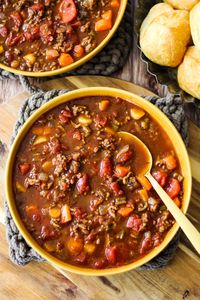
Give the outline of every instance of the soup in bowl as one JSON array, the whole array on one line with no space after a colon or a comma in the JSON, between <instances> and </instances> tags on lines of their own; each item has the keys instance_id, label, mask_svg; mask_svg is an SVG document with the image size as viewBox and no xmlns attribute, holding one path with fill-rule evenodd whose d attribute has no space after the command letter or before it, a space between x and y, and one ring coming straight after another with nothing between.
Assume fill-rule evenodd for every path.
<instances>
[{"instance_id":1,"label":"soup in bowl","mask_svg":"<svg viewBox=\"0 0 200 300\"><path fill-rule=\"evenodd\" d=\"M58 74L69 71L81 65L98 53L103 48L113 35L119 25L125 11L127 0L61 0L57 1L53 0L26 1L18 1L5 1L0 8L0 67L6 70L19 74L30 76L49 76Z\"/></svg>"},{"instance_id":2,"label":"soup in bowl","mask_svg":"<svg viewBox=\"0 0 200 300\"><path fill-rule=\"evenodd\" d=\"M150 150L153 157L152 173L154 177L177 205L185 212L189 204L191 188L191 176L189 160L184 144L178 132L166 116L157 108L146 100L128 92L109 88L88 88L74 91L58 97L45 104L29 118L17 136L10 152L6 173L7 198L12 215L17 226L29 245L50 262L67 270L87 275L101 275L118 273L135 268L147 262L163 250L178 230L178 225L141 171L145 160L145 151L137 145L128 140L124 140L118 132L123 131L129 132L140 138Z\"/></svg>"}]
</instances>

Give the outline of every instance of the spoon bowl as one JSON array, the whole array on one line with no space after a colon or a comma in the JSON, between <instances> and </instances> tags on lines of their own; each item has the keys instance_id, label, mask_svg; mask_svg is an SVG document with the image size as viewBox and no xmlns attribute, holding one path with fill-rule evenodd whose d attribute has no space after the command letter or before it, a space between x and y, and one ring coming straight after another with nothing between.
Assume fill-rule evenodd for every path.
<instances>
[{"instance_id":1,"label":"spoon bowl","mask_svg":"<svg viewBox=\"0 0 200 300\"><path fill-rule=\"evenodd\" d=\"M135 145L137 145L144 150L144 161L143 165L140 170L136 170L140 174L144 175L149 181L154 189L157 193L172 215L186 235L198 253L200 254L200 234L197 230L189 220L184 214L177 206L174 202L168 195L151 174L151 170L153 163L153 161L151 153L147 146L142 142L139 138L132 134L127 132L121 131L122 132L118 132L118 136L127 142L129 142Z\"/></svg>"},{"instance_id":2,"label":"spoon bowl","mask_svg":"<svg viewBox=\"0 0 200 300\"><path fill-rule=\"evenodd\" d=\"M143 175L144 175L149 172L150 172L151 168L152 168L153 160L151 153L147 146L136 136L128 132L123 131L119 131L121 132L118 132L118 136L123 140L130 143L136 145L134 146L138 146L137 148L141 149L141 147L144 151L142 152L146 155L143 155L143 163L140 169L137 169L137 172Z\"/></svg>"}]
</instances>

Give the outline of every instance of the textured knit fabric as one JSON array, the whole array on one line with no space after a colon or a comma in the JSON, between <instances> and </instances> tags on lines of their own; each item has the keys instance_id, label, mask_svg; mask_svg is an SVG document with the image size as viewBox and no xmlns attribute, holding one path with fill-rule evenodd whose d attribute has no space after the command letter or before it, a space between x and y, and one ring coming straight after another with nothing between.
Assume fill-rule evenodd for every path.
<instances>
[{"instance_id":1,"label":"textured knit fabric","mask_svg":"<svg viewBox=\"0 0 200 300\"><path fill-rule=\"evenodd\" d=\"M7 233L7 237L9 245L9 252L11 260L15 263L19 265L24 265L34 260L39 261L44 261L34 250L29 247L17 229L11 216L6 201L5 203L6 221ZM188 136L187 123L181 101L179 96L173 96L169 94L166 98L150 97L145 98L155 105L159 107L169 118L174 124L182 136L183 139L186 144L188 143ZM67 90L52 90L47 92L39 91L35 93L26 100L20 111L18 119L13 133L12 142L23 124L32 113L42 105L57 96L67 92ZM176 249L178 245L179 239L179 234L177 234L167 247L156 257L151 261L142 267L142 269L154 269L161 268L167 265L170 260L173 256ZM29 92L31 89L29 86L28 88Z\"/></svg>"}]
</instances>

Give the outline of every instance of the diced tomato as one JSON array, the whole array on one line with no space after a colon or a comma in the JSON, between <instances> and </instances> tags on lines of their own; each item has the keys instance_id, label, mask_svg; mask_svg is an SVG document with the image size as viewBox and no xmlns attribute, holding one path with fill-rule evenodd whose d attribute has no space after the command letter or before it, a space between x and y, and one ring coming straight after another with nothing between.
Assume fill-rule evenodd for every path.
<instances>
[{"instance_id":1,"label":"diced tomato","mask_svg":"<svg viewBox=\"0 0 200 300\"><path fill-rule=\"evenodd\" d=\"M73 27L80 27L81 25L81 21L76 21L70 25Z\"/></svg>"},{"instance_id":2,"label":"diced tomato","mask_svg":"<svg viewBox=\"0 0 200 300\"><path fill-rule=\"evenodd\" d=\"M83 57L84 55L84 48L80 45L76 45L75 44L73 53L74 57L79 58Z\"/></svg>"},{"instance_id":3,"label":"diced tomato","mask_svg":"<svg viewBox=\"0 0 200 300\"><path fill-rule=\"evenodd\" d=\"M20 42L22 42L24 37L23 36L22 34L17 34L19 35L14 36L12 32L8 35L8 36L5 42L5 43L8 47L13 46Z\"/></svg>"},{"instance_id":4,"label":"diced tomato","mask_svg":"<svg viewBox=\"0 0 200 300\"><path fill-rule=\"evenodd\" d=\"M152 247L153 241L152 243L152 238L150 237L146 238L144 238L141 245L140 250L140 254L144 254Z\"/></svg>"},{"instance_id":5,"label":"diced tomato","mask_svg":"<svg viewBox=\"0 0 200 300\"><path fill-rule=\"evenodd\" d=\"M179 192L180 192L181 188L180 184L178 180L174 178L170 178L168 182L165 190L169 196L173 199L174 198L177 196L178 196Z\"/></svg>"},{"instance_id":6,"label":"diced tomato","mask_svg":"<svg viewBox=\"0 0 200 300\"><path fill-rule=\"evenodd\" d=\"M31 204L29 206L28 204L25 208L25 211L28 217L32 219L35 222L40 222L41 220L41 212L36 205Z\"/></svg>"},{"instance_id":7,"label":"diced tomato","mask_svg":"<svg viewBox=\"0 0 200 300\"><path fill-rule=\"evenodd\" d=\"M90 202L90 209L91 211L95 211L100 203L101 203L101 199L97 199L99 198L95 199L91 199Z\"/></svg>"},{"instance_id":8,"label":"diced tomato","mask_svg":"<svg viewBox=\"0 0 200 300\"><path fill-rule=\"evenodd\" d=\"M63 191L67 191L68 190L70 186L69 183L65 182L63 182L60 187L61 190Z\"/></svg>"},{"instance_id":9,"label":"diced tomato","mask_svg":"<svg viewBox=\"0 0 200 300\"><path fill-rule=\"evenodd\" d=\"M115 246L108 246L110 247L106 247L105 251L105 255L107 259L109 262L109 263L114 264L115 264L117 256L117 247Z\"/></svg>"},{"instance_id":10,"label":"diced tomato","mask_svg":"<svg viewBox=\"0 0 200 300\"><path fill-rule=\"evenodd\" d=\"M13 60L13 56L14 57L12 52L10 51L5 51L5 57L9 62Z\"/></svg>"},{"instance_id":11,"label":"diced tomato","mask_svg":"<svg viewBox=\"0 0 200 300\"><path fill-rule=\"evenodd\" d=\"M163 239L162 238L159 234L160 233L155 233L157 234L153 235L152 239L153 243L153 247L158 247L156 246L160 245L160 243L161 243Z\"/></svg>"},{"instance_id":12,"label":"diced tomato","mask_svg":"<svg viewBox=\"0 0 200 300\"><path fill-rule=\"evenodd\" d=\"M25 33L23 34L25 38L26 41L33 41L37 39L39 39L40 35L40 29L39 25L36 25L30 29L30 31L23 32Z\"/></svg>"},{"instance_id":13,"label":"diced tomato","mask_svg":"<svg viewBox=\"0 0 200 300\"><path fill-rule=\"evenodd\" d=\"M59 140L57 139L52 140L49 144L49 146L50 152L53 154L57 154L60 150L61 148L61 144Z\"/></svg>"},{"instance_id":14,"label":"diced tomato","mask_svg":"<svg viewBox=\"0 0 200 300\"><path fill-rule=\"evenodd\" d=\"M124 192L121 188L119 184L116 182L112 182L111 184L110 182L110 187L113 191L115 195L119 196L124 194Z\"/></svg>"},{"instance_id":15,"label":"diced tomato","mask_svg":"<svg viewBox=\"0 0 200 300\"><path fill-rule=\"evenodd\" d=\"M41 214L38 210L38 212L32 215L32 220L35 222L40 222L41 220Z\"/></svg>"},{"instance_id":16,"label":"diced tomato","mask_svg":"<svg viewBox=\"0 0 200 300\"><path fill-rule=\"evenodd\" d=\"M89 181L89 176L87 174L83 174L81 178L79 178L76 184L76 187L79 193L82 194L88 191L89 190L88 179Z\"/></svg>"},{"instance_id":17,"label":"diced tomato","mask_svg":"<svg viewBox=\"0 0 200 300\"><path fill-rule=\"evenodd\" d=\"M39 210L38 210L37 206L32 204L33 205L29 204L31 205L27 205L25 208L25 212L30 216L30 215L33 216L33 215L38 213Z\"/></svg>"},{"instance_id":18,"label":"diced tomato","mask_svg":"<svg viewBox=\"0 0 200 300\"><path fill-rule=\"evenodd\" d=\"M82 212L80 208L75 208L74 215L75 218L80 218L82 214Z\"/></svg>"},{"instance_id":19,"label":"diced tomato","mask_svg":"<svg viewBox=\"0 0 200 300\"><path fill-rule=\"evenodd\" d=\"M74 258L75 260L76 261L80 263L84 263L85 262L87 257L86 253L83 252L81 253Z\"/></svg>"},{"instance_id":20,"label":"diced tomato","mask_svg":"<svg viewBox=\"0 0 200 300\"><path fill-rule=\"evenodd\" d=\"M117 162L122 163L124 163L133 157L133 151L129 150L127 152L123 153L120 155L119 156L117 159Z\"/></svg>"},{"instance_id":21,"label":"diced tomato","mask_svg":"<svg viewBox=\"0 0 200 300\"><path fill-rule=\"evenodd\" d=\"M30 32L26 31L27 32L23 32L25 33L23 34L25 38L26 41L32 41L32 36Z\"/></svg>"},{"instance_id":22,"label":"diced tomato","mask_svg":"<svg viewBox=\"0 0 200 300\"><path fill-rule=\"evenodd\" d=\"M23 21L21 14L17 11L15 11L10 14L10 18L13 20L14 24L18 27L20 27Z\"/></svg>"},{"instance_id":23,"label":"diced tomato","mask_svg":"<svg viewBox=\"0 0 200 300\"><path fill-rule=\"evenodd\" d=\"M44 44L46 44L53 39L53 32L52 23L50 21L46 21L40 25L40 36Z\"/></svg>"},{"instance_id":24,"label":"diced tomato","mask_svg":"<svg viewBox=\"0 0 200 300\"><path fill-rule=\"evenodd\" d=\"M97 259L94 263L94 268L99 269L101 269L105 267L106 265L106 260L102 258L103 259Z\"/></svg>"},{"instance_id":25,"label":"diced tomato","mask_svg":"<svg viewBox=\"0 0 200 300\"><path fill-rule=\"evenodd\" d=\"M46 56L47 60L54 60L59 56L59 52L57 50L53 49L47 49L46 52Z\"/></svg>"},{"instance_id":26,"label":"diced tomato","mask_svg":"<svg viewBox=\"0 0 200 300\"><path fill-rule=\"evenodd\" d=\"M118 177L123 177L127 175L130 169L129 167L121 166L122 165L117 165L115 168L115 175Z\"/></svg>"},{"instance_id":27,"label":"diced tomato","mask_svg":"<svg viewBox=\"0 0 200 300\"><path fill-rule=\"evenodd\" d=\"M29 171L31 167L32 166L28 163L21 163L23 164L19 164L19 169L22 175L26 175Z\"/></svg>"},{"instance_id":28,"label":"diced tomato","mask_svg":"<svg viewBox=\"0 0 200 300\"><path fill-rule=\"evenodd\" d=\"M112 176L112 171L111 160L107 157L103 159L102 158L100 165L100 177L108 177Z\"/></svg>"},{"instance_id":29,"label":"diced tomato","mask_svg":"<svg viewBox=\"0 0 200 300\"><path fill-rule=\"evenodd\" d=\"M0 26L0 34L3 38L7 37L8 33L8 30L6 26L2 26L1 28Z\"/></svg>"},{"instance_id":30,"label":"diced tomato","mask_svg":"<svg viewBox=\"0 0 200 300\"><path fill-rule=\"evenodd\" d=\"M134 231L139 232L142 228L143 227L143 223L140 217L136 214L133 215L128 218L128 220L126 226L128 228L132 228Z\"/></svg>"},{"instance_id":31,"label":"diced tomato","mask_svg":"<svg viewBox=\"0 0 200 300\"><path fill-rule=\"evenodd\" d=\"M117 247L116 253L117 251L117 257L116 262L119 263L117 262L123 263L128 259L130 248L125 243L121 242L122 243L117 243L116 247Z\"/></svg>"},{"instance_id":32,"label":"diced tomato","mask_svg":"<svg viewBox=\"0 0 200 300\"><path fill-rule=\"evenodd\" d=\"M152 176L153 174L153 176L156 180L162 187L165 186L167 178L167 176L168 176L166 172L162 171L156 171L154 172L153 172Z\"/></svg>"},{"instance_id":33,"label":"diced tomato","mask_svg":"<svg viewBox=\"0 0 200 300\"><path fill-rule=\"evenodd\" d=\"M51 239L55 238L56 234L56 233L53 228L49 225L43 225L41 229L41 235L42 239Z\"/></svg>"},{"instance_id":34,"label":"diced tomato","mask_svg":"<svg viewBox=\"0 0 200 300\"><path fill-rule=\"evenodd\" d=\"M97 114L94 118L95 125L99 126L103 126L102 127L106 125L108 120L106 116L104 116Z\"/></svg>"},{"instance_id":35,"label":"diced tomato","mask_svg":"<svg viewBox=\"0 0 200 300\"><path fill-rule=\"evenodd\" d=\"M34 12L35 11L43 10L44 6L42 3L39 3L32 5L31 8Z\"/></svg>"},{"instance_id":36,"label":"diced tomato","mask_svg":"<svg viewBox=\"0 0 200 300\"><path fill-rule=\"evenodd\" d=\"M64 109L60 112L59 117L59 119L61 123L66 124L68 124L70 121L72 117L72 113L68 110Z\"/></svg>"},{"instance_id":37,"label":"diced tomato","mask_svg":"<svg viewBox=\"0 0 200 300\"><path fill-rule=\"evenodd\" d=\"M63 22L64 23L68 23L74 20L77 16L77 10L75 4L73 0L62 0L60 4L59 5L59 14Z\"/></svg>"},{"instance_id":38,"label":"diced tomato","mask_svg":"<svg viewBox=\"0 0 200 300\"><path fill-rule=\"evenodd\" d=\"M73 135L73 139L77 139L79 142L82 138L82 137L81 133L78 129L74 131Z\"/></svg>"},{"instance_id":39,"label":"diced tomato","mask_svg":"<svg viewBox=\"0 0 200 300\"><path fill-rule=\"evenodd\" d=\"M93 174L93 175L98 173L99 169L99 163L96 161L91 161L87 163L87 165L90 170L91 174Z\"/></svg>"}]
</instances>

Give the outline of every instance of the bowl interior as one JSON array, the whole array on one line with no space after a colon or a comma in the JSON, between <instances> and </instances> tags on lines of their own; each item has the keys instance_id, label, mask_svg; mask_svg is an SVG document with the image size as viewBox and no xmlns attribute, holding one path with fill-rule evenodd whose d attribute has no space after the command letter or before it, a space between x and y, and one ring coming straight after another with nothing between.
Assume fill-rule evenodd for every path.
<instances>
[{"instance_id":1,"label":"bowl interior","mask_svg":"<svg viewBox=\"0 0 200 300\"><path fill-rule=\"evenodd\" d=\"M28 76L33 77L41 77L52 76L60 74L71 71L75 69L85 63L89 60L91 59L102 50L112 37L116 31L124 15L128 0L121 0L119 9L117 17L113 26L106 37L103 40L95 49L86 55L82 58L68 66L51 71L39 72L31 72L18 70L7 66L4 64L0 63L0 68L1 68L7 71L20 75Z\"/></svg>"},{"instance_id":2,"label":"bowl interior","mask_svg":"<svg viewBox=\"0 0 200 300\"><path fill-rule=\"evenodd\" d=\"M10 211L17 226L22 235L28 244L34 249L44 258L52 264L69 271L84 275L92 275L99 276L119 273L133 269L146 263L161 252L175 235L179 227L176 222L167 234L163 242L144 257L130 264L115 268L101 270L97 270L75 266L62 262L51 255L39 246L26 229L20 218L15 202L14 195L12 189L12 172L16 154L20 144L29 129L32 125L42 114L63 103L71 100L88 96L104 96L119 97L125 100L133 103L139 106L145 110L158 122L160 126L164 127L165 131L170 139L176 151L177 156L180 160L182 173L184 177L184 192L182 209L185 214L189 205L191 190L191 170L188 155L184 144L180 135L177 131L174 126L164 114L155 106L146 100L136 95L119 89L94 87L95 88L86 88L73 91L57 97L40 107L35 113L30 116L17 135L10 151L6 168L6 195Z\"/></svg>"}]
</instances>

